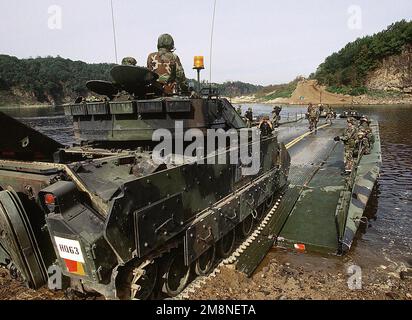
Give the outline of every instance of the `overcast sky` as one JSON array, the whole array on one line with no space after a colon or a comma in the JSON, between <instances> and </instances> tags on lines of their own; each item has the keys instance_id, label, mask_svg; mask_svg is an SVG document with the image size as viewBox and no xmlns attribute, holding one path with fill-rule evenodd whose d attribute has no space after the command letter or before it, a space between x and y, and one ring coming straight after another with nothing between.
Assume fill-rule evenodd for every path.
<instances>
[{"instance_id":1,"label":"overcast sky","mask_svg":"<svg viewBox=\"0 0 412 320\"><path fill-rule=\"evenodd\" d=\"M212 81L238 80L264 85L290 81L298 75L309 75L331 53L340 49L347 43L361 36L378 32L393 22L403 19L412 20L412 0L284 0L217 0L213 47L213 68ZM110 0L0 0L0 53L13 55L22 58L51 55L89 62L115 62L110 4ZM194 55L205 55L206 68L202 78L209 78L209 59L211 24L214 0L113 0L119 61L123 56L134 56L140 65L145 65L147 54L156 50L157 37L162 33L171 33L175 40L176 52L181 58L187 77L195 78L195 73L192 69ZM61 21L57 18L61 7Z\"/></svg>"}]
</instances>

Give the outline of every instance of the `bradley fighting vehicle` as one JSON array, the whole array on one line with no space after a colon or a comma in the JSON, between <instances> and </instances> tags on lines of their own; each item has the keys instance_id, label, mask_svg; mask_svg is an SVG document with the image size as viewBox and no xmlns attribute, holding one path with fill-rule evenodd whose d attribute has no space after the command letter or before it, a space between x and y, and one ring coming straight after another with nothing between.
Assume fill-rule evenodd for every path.
<instances>
[{"instance_id":1,"label":"bradley fighting vehicle","mask_svg":"<svg viewBox=\"0 0 412 320\"><path fill-rule=\"evenodd\" d=\"M185 94L165 95L157 80L157 75L145 68L130 66L115 66L111 71L113 82L89 81L87 87L104 98L91 101L80 98L75 103L64 106L66 115L72 117L77 144L68 148L0 112L0 264L9 269L12 275L21 279L30 287L36 289L49 282L60 284L56 277L61 271L63 279L62 289L71 288L78 292L97 292L111 299L140 299L172 297L180 293L194 276L207 274L218 260L230 255L237 241L251 233L255 222L262 218L276 195L285 188L291 158L283 144L278 143L275 135L259 136L259 142L247 138L244 144L248 154L253 148L252 143L260 143L258 170L251 175L245 175L243 170L251 164L229 162L230 152L235 150L238 157L241 141L219 150L209 150L203 157L217 161L194 161L178 152L176 123L180 121L182 133L194 128L204 134L204 145L213 138L206 134L207 129L233 129L239 135L245 124L231 104L209 88L193 95ZM160 128L170 130L174 153L164 153L163 163L153 159L153 148L159 143L152 140L153 133Z\"/></svg>"}]
</instances>

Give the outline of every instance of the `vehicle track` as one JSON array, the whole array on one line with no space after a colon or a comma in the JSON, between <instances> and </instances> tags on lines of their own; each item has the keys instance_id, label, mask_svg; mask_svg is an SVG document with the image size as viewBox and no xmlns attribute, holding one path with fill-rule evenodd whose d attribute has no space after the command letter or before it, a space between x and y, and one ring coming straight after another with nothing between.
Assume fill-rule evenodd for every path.
<instances>
[{"instance_id":1,"label":"vehicle track","mask_svg":"<svg viewBox=\"0 0 412 320\"><path fill-rule=\"evenodd\" d=\"M176 300L181 300L188 299L190 294L192 294L209 280L215 277L220 272L222 267L229 267L234 265L238 259L242 254L256 239L261 233L263 229L268 223L272 217L276 212L282 198L282 195L280 195L271 209L267 213L265 217L261 220L259 225L257 225L251 235L246 238L233 252L231 256L220 261L214 270L205 276L199 276L194 280L178 295L171 299Z\"/></svg>"}]
</instances>

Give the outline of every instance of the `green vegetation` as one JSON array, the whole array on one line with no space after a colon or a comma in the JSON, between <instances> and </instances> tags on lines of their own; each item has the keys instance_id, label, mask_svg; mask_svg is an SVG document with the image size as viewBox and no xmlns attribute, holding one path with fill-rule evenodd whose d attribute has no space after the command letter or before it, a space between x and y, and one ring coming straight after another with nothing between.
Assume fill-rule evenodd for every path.
<instances>
[{"instance_id":1,"label":"green vegetation","mask_svg":"<svg viewBox=\"0 0 412 320\"><path fill-rule=\"evenodd\" d=\"M362 86L353 88L354 87L348 86L339 86L341 87L335 86L330 86L326 88L327 91L338 94L349 95L355 96L362 95L368 93L368 89L366 87Z\"/></svg>"},{"instance_id":2,"label":"green vegetation","mask_svg":"<svg viewBox=\"0 0 412 320\"><path fill-rule=\"evenodd\" d=\"M112 65L108 64L89 64L79 61L75 61L58 57L52 57L29 59L20 59L6 55L0 55L0 90L7 91L13 88L17 88L28 96L33 96L38 102L59 103L65 99L74 97L87 92L85 85L86 81L93 79L109 79L109 71Z\"/></svg>"},{"instance_id":3,"label":"green vegetation","mask_svg":"<svg viewBox=\"0 0 412 320\"><path fill-rule=\"evenodd\" d=\"M110 70L113 64L88 64L84 62L56 57L21 59L6 55L0 55L0 105L16 104L29 98L40 103L60 103L63 101L71 100L78 96L87 94L86 82L91 79L110 80ZM230 97L253 94L264 87L238 81L235 82L229 81L222 84L216 84L222 95ZM19 96L14 95L11 91L15 91L19 91ZM196 81L192 80L196 85Z\"/></svg>"},{"instance_id":4,"label":"green vegetation","mask_svg":"<svg viewBox=\"0 0 412 320\"><path fill-rule=\"evenodd\" d=\"M386 57L393 55L400 54L407 44L412 44L412 23L402 20L391 25L385 30L374 35L360 38L353 42L349 43L342 49L338 53L334 53L325 60L318 68L315 74L311 74L311 78L317 79L320 83L326 85L329 91L339 93L345 93L353 95L359 95L368 92L364 86L367 74L378 66L379 61Z\"/></svg>"},{"instance_id":5,"label":"green vegetation","mask_svg":"<svg viewBox=\"0 0 412 320\"><path fill-rule=\"evenodd\" d=\"M220 93L224 96L231 97L249 95L256 93L257 91L262 89L264 87L257 85L255 85L238 81L232 82L234 81L228 81L221 84L217 84Z\"/></svg>"},{"instance_id":6,"label":"green vegetation","mask_svg":"<svg viewBox=\"0 0 412 320\"><path fill-rule=\"evenodd\" d=\"M246 83L239 81L227 81L223 83L213 83L211 87L218 88L220 95L233 98L231 97L250 95L254 94L263 88L263 86ZM189 85L195 89L199 86L197 80L193 79L188 79ZM201 87L208 87L209 83L204 79L201 83Z\"/></svg>"}]
</instances>

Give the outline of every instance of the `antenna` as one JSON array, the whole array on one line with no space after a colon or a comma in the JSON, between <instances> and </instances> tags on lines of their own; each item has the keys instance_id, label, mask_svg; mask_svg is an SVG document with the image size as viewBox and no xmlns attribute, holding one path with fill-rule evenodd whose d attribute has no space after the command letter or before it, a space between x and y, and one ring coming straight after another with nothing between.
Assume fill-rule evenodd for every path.
<instances>
[{"instance_id":1,"label":"antenna","mask_svg":"<svg viewBox=\"0 0 412 320\"><path fill-rule=\"evenodd\" d=\"M212 82L212 57L213 43L214 25L215 20L216 4L217 0L214 0L213 12L211 30L210 46L209 63L209 82L210 86Z\"/></svg>"},{"instance_id":2,"label":"antenna","mask_svg":"<svg viewBox=\"0 0 412 320\"><path fill-rule=\"evenodd\" d=\"M110 0L111 10L112 20L113 38L114 43L114 47L115 59L117 65L118 63L117 47L116 34L115 24L114 13L113 4L113 0Z\"/></svg>"}]
</instances>

